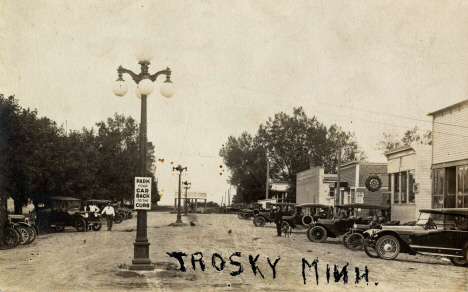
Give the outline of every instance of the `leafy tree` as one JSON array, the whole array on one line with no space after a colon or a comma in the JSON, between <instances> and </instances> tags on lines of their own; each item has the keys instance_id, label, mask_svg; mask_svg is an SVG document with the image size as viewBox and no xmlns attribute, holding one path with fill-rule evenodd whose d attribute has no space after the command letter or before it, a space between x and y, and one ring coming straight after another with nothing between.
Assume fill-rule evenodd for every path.
<instances>
[{"instance_id":1,"label":"leafy tree","mask_svg":"<svg viewBox=\"0 0 468 292\"><path fill-rule=\"evenodd\" d=\"M389 150L413 143L429 145L432 145L432 131L425 131L422 135L418 132L422 131L416 126L414 129L408 130L405 132L403 137L399 140L396 134L392 133L383 133L384 139L377 144L377 149L387 151L385 150Z\"/></svg>"},{"instance_id":2,"label":"leafy tree","mask_svg":"<svg viewBox=\"0 0 468 292\"><path fill-rule=\"evenodd\" d=\"M229 182L237 187L237 192L242 198L247 203L263 198L265 193L266 167L266 156L270 162L270 178L274 180L285 180L289 182L288 197L295 201L297 173L309 169L310 165L323 166L328 173L336 171L338 148L342 150L342 162L346 162L354 160L365 160L366 156L357 143L354 134L344 132L340 127L333 125L328 129L314 117L308 118L304 111L301 107L293 110L294 115L290 116L282 112L277 114L259 127L256 138L244 132L239 138L229 137L225 147L220 151L220 155L231 172Z\"/></svg>"}]
</instances>

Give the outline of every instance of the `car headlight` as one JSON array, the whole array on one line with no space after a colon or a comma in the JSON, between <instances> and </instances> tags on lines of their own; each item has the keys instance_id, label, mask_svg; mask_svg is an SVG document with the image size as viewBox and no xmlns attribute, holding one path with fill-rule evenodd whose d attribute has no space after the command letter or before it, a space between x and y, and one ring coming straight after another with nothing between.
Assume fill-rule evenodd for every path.
<instances>
[{"instance_id":1,"label":"car headlight","mask_svg":"<svg viewBox=\"0 0 468 292\"><path fill-rule=\"evenodd\" d=\"M357 223L353 224L353 228L357 229L357 224L355 224Z\"/></svg>"},{"instance_id":2,"label":"car headlight","mask_svg":"<svg viewBox=\"0 0 468 292\"><path fill-rule=\"evenodd\" d=\"M88 216L88 213L85 213L84 216L84 218L88 218L89 214Z\"/></svg>"}]
</instances>

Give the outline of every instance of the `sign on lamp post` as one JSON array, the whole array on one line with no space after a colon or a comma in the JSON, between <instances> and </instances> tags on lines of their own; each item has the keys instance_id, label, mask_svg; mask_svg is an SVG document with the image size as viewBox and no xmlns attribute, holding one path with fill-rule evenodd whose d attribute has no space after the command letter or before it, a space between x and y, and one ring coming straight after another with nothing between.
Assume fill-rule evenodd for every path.
<instances>
[{"instance_id":1,"label":"sign on lamp post","mask_svg":"<svg viewBox=\"0 0 468 292\"><path fill-rule=\"evenodd\" d=\"M135 177L135 188L134 209L137 210L151 210L151 182L152 178L150 177Z\"/></svg>"}]
</instances>

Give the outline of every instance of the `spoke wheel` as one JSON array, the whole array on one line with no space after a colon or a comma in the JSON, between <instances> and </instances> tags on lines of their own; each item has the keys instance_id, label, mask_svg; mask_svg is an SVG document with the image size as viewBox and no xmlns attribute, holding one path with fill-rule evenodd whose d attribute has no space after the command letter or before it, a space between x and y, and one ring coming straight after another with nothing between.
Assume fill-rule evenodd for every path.
<instances>
[{"instance_id":1,"label":"spoke wheel","mask_svg":"<svg viewBox=\"0 0 468 292\"><path fill-rule=\"evenodd\" d=\"M31 239L28 229L23 226L16 226L15 229L19 232L21 236L21 240L20 244L22 245L26 244L30 242L30 237Z\"/></svg>"},{"instance_id":2,"label":"spoke wheel","mask_svg":"<svg viewBox=\"0 0 468 292\"><path fill-rule=\"evenodd\" d=\"M244 217L244 213L243 212L239 212L238 214L238 218L241 219L245 218Z\"/></svg>"},{"instance_id":3,"label":"spoke wheel","mask_svg":"<svg viewBox=\"0 0 468 292\"><path fill-rule=\"evenodd\" d=\"M372 258L378 258L379 256L376 251L375 248L375 243L368 239L367 238L364 242L364 250L367 256L371 257Z\"/></svg>"},{"instance_id":4,"label":"spoke wheel","mask_svg":"<svg viewBox=\"0 0 468 292\"><path fill-rule=\"evenodd\" d=\"M400 251L400 244L397 238L391 235L385 235L383 236L377 240L376 246L376 250L380 258L388 260L395 259L398 255Z\"/></svg>"},{"instance_id":5,"label":"spoke wheel","mask_svg":"<svg viewBox=\"0 0 468 292\"><path fill-rule=\"evenodd\" d=\"M327 237L327 233L325 229L321 226L316 226L312 228L311 228L308 233L309 237L309 240L313 241L311 242L321 243L325 241Z\"/></svg>"},{"instance_id":6,"label":"spoke wheel","mask_svg":"<svg viewBox=\"0 0 468 292\"><path fill-rule=\"evenodd\" d=\"M349 231L348 233L347 233L343 236L343 240L342 240L345 247L348 248L349 248L348 243L348 238L350 235Z\"/></svg>"},{"instance_id":7,"label":"spoke wheel","mask_svg":"<svg viewBox=\"0 0 468 292\"><path fill-rule=\"evenodd\" d=\"M77 218L75 221L75 227L77 231L82 232L87 231L86 221L82 218Z\"/></svg>"},{"instance_id":8,"label":"spoke wheel","mask_svg":"<svg viewBox=\"0 0 468 292\"><path fill-rule=\"evenodd\" d=\"M249 213L244 213L243 215L243 219L249 220L251 216Z\"/></svg>"},{"instance_id":9,"label":"spoke wheel","mask_svg":"<svg viewBox=\"0 0 468 292\"><path fill-rule=\"evenodd\" d=\"M263 227L265 225L266 221L264 217L260 216L259 216L254 219L254 225L257 227Z\"/></svg>"},{"instance_id":10,"label":"spoke wheel","mask_svg":"<svg viewBox=\"0 0 468 292\"><path fill-rule=\"evenodd\" d=\"M347 244L349 249L357 251L362 250L364 245L364 238L361 234L357 233L350 234L347 240Z\"/></svg>"}]
</instances>

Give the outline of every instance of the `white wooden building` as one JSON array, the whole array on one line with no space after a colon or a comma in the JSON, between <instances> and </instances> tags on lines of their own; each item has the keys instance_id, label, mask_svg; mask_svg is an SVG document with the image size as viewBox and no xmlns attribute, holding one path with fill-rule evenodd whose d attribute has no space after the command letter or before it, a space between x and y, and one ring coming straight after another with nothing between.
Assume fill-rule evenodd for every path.
<instances>
[{"instance_id":1,"label":"white wooden building","mask_svg":"<svg viewBox=\"0 0 468 292\"><path fill-rule=\"evenodd\" d=\"M433 140L432 163L432 208L468 208L468 100L463 101L439 110L433 112L429 114L433 119Z\"/></svg>"},{"instance_id":2,"label":"white wooden building","mask_svg":"<svg viewBox=\"0 0 468 292\"><path fill-rule=\"evenodd\" d=\"M420 145L414 144L389 150L384 153L388 160L387 168L388 176L388 191L390 195L391 211L391 220L398 220L402 223L417 220L419 213L419 209L424 209L431 208L431 163L432 147L429 145Z\"/></svg>"}]
</instances>

